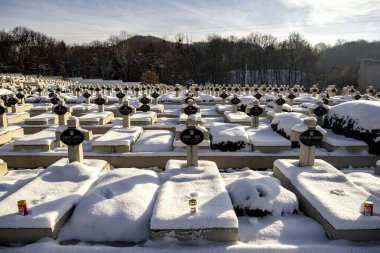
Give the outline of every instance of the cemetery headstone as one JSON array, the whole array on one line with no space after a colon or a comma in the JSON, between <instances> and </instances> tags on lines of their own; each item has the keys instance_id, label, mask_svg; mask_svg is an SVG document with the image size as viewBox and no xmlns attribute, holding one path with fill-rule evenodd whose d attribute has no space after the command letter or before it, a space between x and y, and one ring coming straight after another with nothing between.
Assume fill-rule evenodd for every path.
<instances>
[{"instance_id":1,"label":"cemetery headstone","mask_svg":"<svg viewBox=\"0 0 380 253\"><path fill-rule=\"evenodd\" d=\"M84 133L79 129L79 120L75 117L70 117L68 121L68 128L61 133L60 140L65 144L68 146L68 158L70 163L75 162L83 163L83 146L82 142L84 141L85 137Z\"/></svg>"},{"instance_id":2,"label":"cemetery headstone","mask_svg":"<svg viewBox=\"0 0 380 253\"><path fill-rule=\"evenodd\" d=\"M308 125L308 130L304 132L300 135L300 146L299 165L300 167L307 166L313 166L315 158L316 146L317 145L322 141L323 137L323 136L320 132L316 130L316 124L317 120L313 117L309 117L305 119L304 120L304 124Z\"/></svg>"}]
</instances>

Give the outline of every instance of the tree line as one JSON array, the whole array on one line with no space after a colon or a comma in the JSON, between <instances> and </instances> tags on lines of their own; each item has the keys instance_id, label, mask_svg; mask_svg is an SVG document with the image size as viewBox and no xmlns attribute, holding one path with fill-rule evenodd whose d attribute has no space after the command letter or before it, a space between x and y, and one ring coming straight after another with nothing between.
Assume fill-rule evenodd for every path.
<instances>
[{"instance_id":1,"label":"tree line","mask_svg":"<svg viewBox=\"0 0 380 253\"><path fill-rule=\"evenodd\" d=\"M90 43L69 45L63 41L59 41L42 33L33 31L24 27L17 27L9 31L0 30L0 72L19 72L25 74L108 79L120 79L124 81L140 81L148 76L153 76L163 83L172 84L178 83L182 84L210 82L214 83L267 84L303 84L307 87L316 83L323 87L332 84L341 87L345 85L357 85L360 60L364 58L380 59L380 41L370 42L363 40L348 42L339 41L332 46L321 43L313 46L300 34L296 32L290 33L286 39L281 41L272 35L257 33L253 33L240 39L234 36L224 37L215 34L209 35L205 41L192 43L184 34L177 34L174 42L155 37L134 35L122 32L118 35L114 35L104 42L94 41Z\"/></svg>"}]
</instances>

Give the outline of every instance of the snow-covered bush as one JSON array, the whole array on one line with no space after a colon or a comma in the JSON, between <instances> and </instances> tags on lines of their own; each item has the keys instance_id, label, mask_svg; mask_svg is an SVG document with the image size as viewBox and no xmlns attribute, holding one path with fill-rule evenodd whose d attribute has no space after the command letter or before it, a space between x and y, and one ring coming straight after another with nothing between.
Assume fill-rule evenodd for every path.
<instances>
[{"instance_id":1,"label":"snow-covered bush","mask_svg":"<svg viewBox=\"0 0 380 253\"><path fill-rule=\"evenodd\" d=\"M210 132L211 148L214 150L219 150L224 152L229 151L251 151L251 148L248 135L247 134L244 127L236 124L216 123L210 128Z\"/></svg>"},{"instance_id":2,"label":"snow-covered bush","mask_svg":"<svg viewBox=\"0 0 380 253\"><path fill-rule=\"evenodd\" d=\"M249 171L240 172L238 177L234 180L230 180L227 183L227 188L235 210L238 215L246 215L260 217L270 214L277 216L295 213L298 209L298 202L296 197L293 193L282 187L278 179L270 176L264 175L255 171L247 170Z\"/></svg>"},{"instance_id":3,"label":"snow-covered bush","mask_svg":"<svg viewBox=\"0 0 380 253\"><path fill-rule=\"evenodd\" d=\"M380 101L356 100L358 101L350 101L331 107L326 118L327 123L334 133L364 141L369 145L369 153L379 155L380 153Z\"/></svg>"},{"instance_id":4,"label":"snow-covered bush","mask_svg":"<svg viewBox=\"0 0 380 253\"><path fill-rule=\"evenodd\" d=\"M273 130L277 132L281 135L288 139L290 139L291 131L293 127L294 126L298 124L302 124L304 119L308 117L304 114L295 112L292 112L288 113L276 113L271 123L271 126Z\"/></svg>"}]
</instances>

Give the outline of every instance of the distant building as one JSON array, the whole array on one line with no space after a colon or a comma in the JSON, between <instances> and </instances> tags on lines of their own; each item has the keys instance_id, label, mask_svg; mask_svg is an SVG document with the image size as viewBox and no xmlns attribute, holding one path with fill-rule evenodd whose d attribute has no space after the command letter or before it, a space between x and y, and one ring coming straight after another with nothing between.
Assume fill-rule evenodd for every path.
<instances>
[{"instance_id":1,"label":"distant building","mask_svg":"<svg viewBox=\"0 0 380 253\"><path fill-rule=\"evenodd\" d=\"M364 59L362 59L361 62L359 72L359 81L358 79L359 86L359 90L361 91L365 91L369 86L373 86L376 90L380 90L380 60Z\"/></svg>"}]
</instances>

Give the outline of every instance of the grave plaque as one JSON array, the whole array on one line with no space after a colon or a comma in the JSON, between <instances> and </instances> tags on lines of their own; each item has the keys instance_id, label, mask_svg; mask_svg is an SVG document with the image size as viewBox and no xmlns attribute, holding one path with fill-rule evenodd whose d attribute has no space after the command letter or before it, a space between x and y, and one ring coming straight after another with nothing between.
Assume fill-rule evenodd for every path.
<instances>
[{"instance_id":1,"label":"grave plaque","mask_svg":"<svg viewBox=\"0 0 380 253\"><path fill-rule=\"evenodd\" d=\"M156 92L152 93L151 96L155 99L159 97L159 94Z\"/></svg>"},{"instance_id":2,"label":"grave plaque","mask_svg":"<svg viewBox=\"0 0 380 253\"><path fill-rule=\"evenodd\" d=\"M82 90L80 88L76 88L76 89L74 90L78 92Z\"/></svg>"},{"instance_id":3,"label":"grave plaque","mask_svg":"<svg viewBox=\"0 0 380 253\"><path fill-rule=\"evenodd\" d=\"M220 93L220 97L223 99L226 99L228 96L224 91L221 95Z\"/></svg>"},{"instance_id":4,"label":"grave plaque","mask_svg":"<svg viewBox=\"0 0 380 253\"><path fill-rule=\"evenodd\" d=\"M42 90L43 89L39 88L38 87L37 92L42 92Z\"/></svg>"},{"instance_id":5,"label":"grave plaque","mask_svg":"<svg viewBox=\"0 0 380 253\"><path fill-rule=\"evenodd\" d=\"M305 145L308 146L315 146L321 142L323 138L323 136L319 131L315 130L307 130L300 135L300 142Z\"/></svg>"},{"instance_id":6,"label":"grave plaque","mask_svg":"<svg viewBox=\"0 0 380 253\"><path fill-rule=\"evenodd\" d=\"M291 101L292 100L297 97L293 94L289 94L288 97Z\"/></svg>"},{"instance_id":7,"label":"grave plaque","mask_svg":"<svg viewBox=\"0 0 380 253\"><path fill-rule=\"evenodd\" d=\"M329 104L329 100L326 98L324 98L322 99L324 104L327 105Z\"/></svg>"},{"instance_id":8,"label":"grave plaque","mask_svg":"<svg viewBox=\"0 0 380 253\"><path fill-rule=\"evenodd\" d=\"M86 92L84 93L83 94L84 99L85 98L88 98L92 95L90 93Z\"/></svg>"},{"instance_id":9,"label":"grave plaque","mask_svg":"<svg viewBox=\"0 0 380 253\"><path fill-rule=\"evenodd\" d=\"M54 97L55 93L54 92L50 92L48 95L49 99L50 98Z\"/></svg>"},{"instance_id":10,"label":"grave plaque","mask_svg":"<svg viewBox=\"0 0 380 253\"><path fill-rule=\"evenodd\" d=\"M17 99L12 97L13 98L9 98L7 101L8 104L11 105L15 105L19 102L18 101Z\"/></svg>"},{"instance_id":11,"label":"grave plaque","mask_svg":"<svg viewBox=\"0 0 380 253\"><path fill-rule=\"evenodd\" d=\"M104 105L106 103L106 99L101 97L99 97L95 99L95 104L100 105Z\"/></svg>"},{"instance_id":12,"label":"grave plaque","mask_svg":"<svg viewBox=\"0 0 380 253\"><path fill-rule=\"evenodd\" d=\"M144 104L140 106L139 110L145 112L149 111L150 110L150 106L146 104Z\"/></svg>"},{"instance_id":13,"label":"grave plaque","mask_svg":"<svg viewBox=\"0 0 380 253\"><path fill-rule=\"evenodd\" d=\"M180 140L185 144L191 146L197 145L201 143L203 141L204 137L203 132L195 128L188 128L183 131L180 136Z\"/></svg>"},{"instance_id":14,"label":"grave plaque","mask_svg":"<svg viewBox=\"0 0 380 253\"><path fill-rule=\"evenodd\" d=\"M55 114L56 113L58 115L63 115L67 113L68 111L67 107L60 105L56 106L55 106L53 110Z\"/></svg>"},{"instance_id":15,"label":"grave plaque","mask_svg":"<svg viewBox=\"0 0 380 253\"><path fill-rule=\"evenodd\" d=\"M61 92L61 88L57 87L59 88L56 88L56 92Z\"/></svg>"},{"instance_id":16,"label":"grave plaque","mask_svg":"<svg viewBox=\"0 0 380 253\"><path fill-rule=\"evenodd\" d=\"M63 143L69 146L73 146L81 144L84 141L85 137L83 133L80 130L76 129L66 129L61 133L61 137L60 138Z\"/></svg>"},{"instance_id":17,"label":"grave plaque","mask_svg":"<svg viewBox=\"0 0 380 253\"><path fill-rule=\"evenodd\" d=\"M257 93L253 96L257 99L260 100L260 98L263 96L259 93Z\"/></svg>"},{"instance_id":18,"label":"grave plaque","mask_svg":"<svg viewBox=\"0 0 380 253\"><path fill-rule=\"evenodd\" d=\"M327 115L327 110L324 106L320 106L314 109L314 114L319 117L321 117L325 115L326 113Z\"/></svg>"},{"instance_id":19,"label":"grave plaque","mask_svg":"<svg viewBox=\"0 0 380 253\"><path fill-rule=\"evenodd\" d=\"M123 105L125 106L121 106L119 109L120 114L124 115L128 115L132 114L133 111L131 107L129 106Z\"/></svg>"},{"instance_id":20,"label":"grave plaque","mask_svg":"<svg viewBox=\"0 0 380 253\"><path fill-rule=\"evenodd\" d=\"M240 103L241 102L239 98L235 97L231 99L231 104L236 105Z\"/></svg>"},{"instance_id":21,"label":"grave plaque","mask_svg":"<svg viewBox=\"0 0 380 253\"><path fill-rule=\"evenodd\" d=\"M18 99L23 99L24 97L25 96L21 93L17 93L16 96Z\"/></svg>"},{"instance_id":22,"label":"grave plaque","mask_svg":"<svg viewBox=\"0 0 380 253\"><path fill-rule=\"evenodd\" d=\"M278 98L276 101L276 102L277 105L281 105L285 104L286 101L282 98Z\"/></svg>"},{"instance_id":23,"label":"grave plaque","mask_svg":"<svg viewBox=\"0 0 380 253\"><path fill-rule=\"evenodd\" d=\"M53 104L58 104L60 100L58 97L54 97L49 101Z\"/></svg>"},{"instance_id":24,"label":"grave plaque","mask_svg":"<svg viewBox=\"0 0 380 253\"><path fill-rule=\"evenodd\" d=\"M194 106L190 105L184 108L184 112L186 115L190 115L198 113L197 112L197 108Z\"/></svg>"},{"instance_id":25,"label":"grave plaque","mask_svg":"<svg viewBox=\"0 0 380 253\"><path fill-rule=\"evenodd\" d=\"M140 100L141 103L145 105L149 103L150 102L149 98L145 97L142 97Z\"/></svg>"},{"instance_id":26,"label":"grave plaque","mask_svg":"<svg viewBox=\"0 0 380 253\"><path fill-rule=\"evenodd\" d=\"M0 115L3 115L6 111L4 107L2 106L0 106Z\"/></svg>"},{"instance_id":27,"label":"grave plaque","mask_svg":"<svg viewBox=\"0 0 380 253\"><path fill-rule=\"evenodd\" d=\"M125 94L121 92L120 92L116 94L116 97L120 99L124 98L125 96Z\"/></svg>"},{"instance_id":28,"label":"grave plaque","mask_svg":"<svg viewBox=\"0 0 380 253\"><path fill-rule=\"evenodd\" d=\"M264 111L262 107L256 106L255 106L251 108L249 112L249 115L252 116L260 116L263 112Z\"/></svg>"},{"instance_id":29,"label":"grave plaque","mask_svg":"<svg viewBox=\"0 0 380 253\"><path fill-rule=\"evenodd\" d=\"M354 96L355 101L356 100L359 100L361 97L362 96L358 94Z\"/></svg>"}]
</instances>

